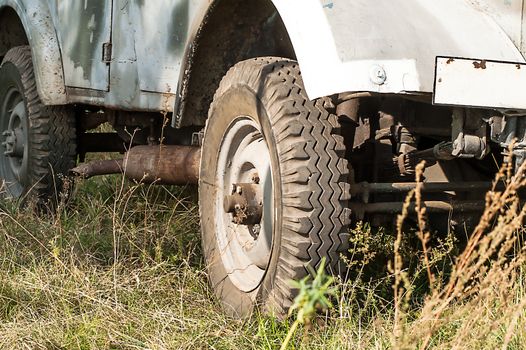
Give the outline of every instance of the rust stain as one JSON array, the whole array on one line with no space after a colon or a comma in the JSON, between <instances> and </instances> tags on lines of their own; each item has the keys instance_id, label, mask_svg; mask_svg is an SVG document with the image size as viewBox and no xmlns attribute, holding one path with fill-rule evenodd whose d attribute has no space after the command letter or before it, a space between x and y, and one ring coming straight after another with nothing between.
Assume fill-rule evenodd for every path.
<instances>
[{"instance_id":1,"label":"rust stain","mask_svg":"<svg viewBox=\"0 0 526 350\"><path fill-rule=\"evenodd\" d=\"M486 60L482 60L479 62L473 62L474 68L477 69L486 69Z\"/></svg>"},{"instance_id":2,"label":"rust stain","mask_svg":"<svg viewBox=\"0 0 526 350\"><path fill-rule=\"evenodd\" d=\"M454 60L453 58L449 58L446 62L446 64L449 64L455 61Z\"/></svg>"},{"instance_id":3,"label":"rust stain","mask_svg":"<svg viewBox=\"0 0 526 350\"><path fill-rule=\"evenodd\" d=\"M520 64L516 64L516 67L519 71L521 69L521 65Z\"/></svg>"},{"instance_id":4,"label":"rust stain","mask_svg":"<svg viewBox=\"0 0 526 350\"><path fill-rule=\"evenodd\" d=\"M440 84L442 82L442 78L439 78L438 81Z\"/></svg>"}]
</instances>

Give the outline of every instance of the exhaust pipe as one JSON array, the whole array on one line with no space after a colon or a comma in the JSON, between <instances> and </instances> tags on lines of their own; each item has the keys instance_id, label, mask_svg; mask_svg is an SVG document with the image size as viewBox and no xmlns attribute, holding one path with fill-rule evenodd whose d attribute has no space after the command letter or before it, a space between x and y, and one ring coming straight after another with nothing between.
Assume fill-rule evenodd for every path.
<instances>
[{"instance_id":1,"label":"exhaust pipe","mask_svg":"<svg viewBox=\"0 0 526 350\"><path fill-rule=\"evenodd\" d=\"M100 175L119 174L123 174L129 179L148 184L174 185L197 184L199 177L199 168L201 153L199 147L183 146L162 145L160 146L137 146L130 149L126 154L124 159L116 160L95 161L83 164L69 171L72 175L84 178L89 178Z\"/></svg>"}]
</instances>

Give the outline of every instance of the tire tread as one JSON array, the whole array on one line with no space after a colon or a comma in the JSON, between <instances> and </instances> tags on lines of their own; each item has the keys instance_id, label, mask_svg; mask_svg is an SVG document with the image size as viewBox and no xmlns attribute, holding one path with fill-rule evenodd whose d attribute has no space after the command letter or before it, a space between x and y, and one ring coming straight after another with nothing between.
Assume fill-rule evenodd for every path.
<instances>
[{"instance_id":1,"label":"tire tread","mask_svg":"<svg viewBox=\"0 0 526 350\"><path fill-rule=\"evenodd\" d=\"M30 46L19 46L9 50L3 60L2 65L9 62L18 68L21 75L30 125L29 137L30 147L30 180L31 186L28 190L31 196L35 196L39 202L51 199L62 190L63 178L71 168L75 167L77 154L76 143L76 123L72 111L66 106L46 106L42 103L38 94L37 84L33 67L31 50Z\"/></svg>"},{"instance_id":2,"label":"tire tread","mask_svg":"<svg viewBox=\"0 0 526 350\"><path fill-rule=\"evenodd\" d=\"M338 272L341 254L348 250L348 229L350 222L350 212L347 208L350 192L348 181L349 173L347 161L344 157L345 149L338 119L324 108L322 101L310 101L305 93L298 64L290 59L271 57L263 57L240 62L230 69L217 90L215 100L233 86L241 84L251 87L267 107L279 155L282 181L283 203L283 212L282 247L275 280L276 295L269 295L268 302L274 305L268 307L279 314L284 314L296 294L287 281L301 279L309 273L305 266L318 267L323 257L327 257L327 268L333 272Z\"/></svg>"}]
</instances>

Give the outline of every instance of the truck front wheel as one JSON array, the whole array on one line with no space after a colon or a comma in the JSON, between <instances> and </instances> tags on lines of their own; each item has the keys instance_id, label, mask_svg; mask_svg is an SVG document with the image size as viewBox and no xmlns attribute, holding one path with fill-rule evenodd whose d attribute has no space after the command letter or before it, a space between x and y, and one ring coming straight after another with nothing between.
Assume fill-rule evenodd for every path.
<instances>
[{"instance_id":1,"label":"truck front wheel","mask_svg":"<svg viewBox=\"0 0 526 350\"><path fill-rule=\"evenodd\" d=\"M216 294L227 312L238 317L248 316L256 307L263 311L284 314L293 302L296 293L289 281L303 278L308 272L306 266L316 267L326 256L330 269L337 271L340 255L346 251L348 239L349 209L348 163L344 158L345 151L337 117L327 112L320 102L312 102L306 96L298 64L290 60L275 58L259 58L242 62L234 66L223 79L211 105L203 142L199 187L200 210L203 246L210 280Z\"/></svg>"},{"instance_id":2,"label":"truck front wheel","mask_svg":"<svg viewBox=\"0 0 526 350\"><path fill-rule=\"evenodd\" d=\"M74 116L66 107L44 106L38 96L31 55L31 50L28 45L11 49L4 58L0 68L0 177L2 181L2 187L0 191L0 197L4 198L8 197L18 199L32 197L36 197L39 203L48 203L62 188L62 175L75 165L76 151L76 133Z\"/></svg>"}]
</instances>

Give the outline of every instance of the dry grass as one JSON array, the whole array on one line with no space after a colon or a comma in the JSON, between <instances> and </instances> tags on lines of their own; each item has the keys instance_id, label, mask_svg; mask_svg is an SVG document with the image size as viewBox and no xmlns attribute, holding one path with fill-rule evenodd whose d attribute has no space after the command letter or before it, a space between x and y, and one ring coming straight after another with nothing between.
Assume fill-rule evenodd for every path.
<instances>
[{"instance_id":1,"label":"dry grass","mask_svg":"<svg viewBox=\"0 0 526 350\"><path fill-rule=\"evenodd\" d=\"M121 184L119 178L109 178L100 182L88 182L80 185L77 201L67 210L61 210L59 216L39 220L29 211L19 211L12 205L0 212L0 344L1 349L135 349L202 348L206 347L229 348L242 343L250 348L254 337L245 331L240 322L225 319L211 297L200 259L195 200L189 195L192 191L177 190L175 195L167 189Z\"/></svg>"},{"instance_id":2,"label":"dry grass","mask_svg":"<svg viewBox=\"0 0 526 350\"><path fill-rule=\"evenodd\" d=\"M201 258L194 189L139 186L124 182L117 176L80 183L73 201L67 209L61 208L56 216L38 219L30 210L17 210L15 203L3 203L0 211L0 349L7 349L276 349L289 331L289 323L260 315L244 322L226 318L214 301L206 279ZM509 183L506 192L489 192L483 219L461 252L456 251L460 246L450 235L432 242L425 226L425 211L419 214L420 230L403 230L402 217L395 235L373 231L364 224L353 231L351 245L349 281L338 283L339 294L333 308L315 322L305 339L301 330L291 344L291 348L320 349L410 349L421 348L444 349L521 349L526 347L526 288L523 269L526 253L522 245L524 209L517 200L516 189L524 184L522 173L514 177L509 168L503 168L496 180ZM419 202L419 192L411 193Z\"/></svg>"},{"instance_id":3,"label":"dry grass","mask_svg":"<svg viewBox=\"0 0 526 350\"><path fill-rule=\"evenodd\" d=\"M406 202L408 206L410 197L414 195L416 203L419 229L417 235L422 245L422 260L427 272L430 291L415 318L411 321L407 313L412 286L402 268L402 258L395 247L394 272L395 315L394 320L393 347L402 349L429 348L459 349L470 348L499 348L506 349L515 344L520 347L525 346L523 335L526 300L522 276L522 270L526 257L526 248L521 244L524 232L523 225L526 212L526 206L522 206L517 195L518 190L526 184L524 173L526 169L526 162L514 175L512 171L512 162L510 158L495 177L493 189L487 193L485 209L479 223L470 236L462 253L457 257L446 283L437 283L430 267L428 245L430 235L426 230L425 219L425 208L420 207L421 199L419 188L408 196ZM398 221L396 247L402 235L403 212ZM506 182L505 191L495 191L498 182ZM422 172L423 167L419 167L417 174Z\"/></svg>"}]
</instances>

